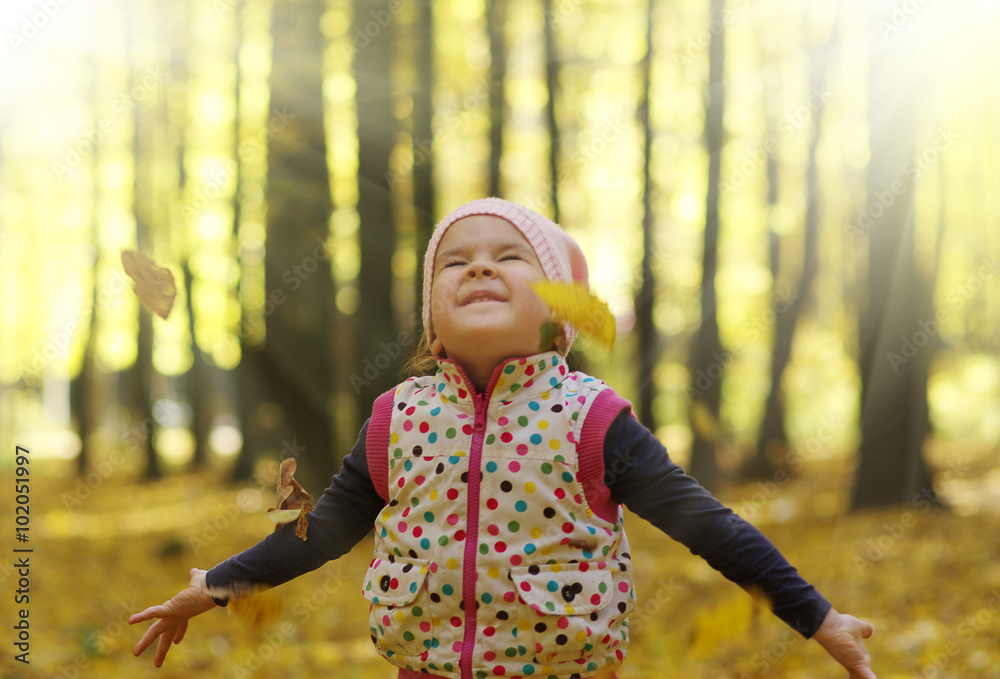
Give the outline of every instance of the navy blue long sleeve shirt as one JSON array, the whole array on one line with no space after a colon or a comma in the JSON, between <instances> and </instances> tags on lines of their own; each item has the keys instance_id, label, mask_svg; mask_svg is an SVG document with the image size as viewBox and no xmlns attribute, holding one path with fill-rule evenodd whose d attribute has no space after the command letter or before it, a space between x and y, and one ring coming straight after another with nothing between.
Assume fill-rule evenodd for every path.
<instances>
[{"instance_id":1,"label":"navy blue long sleeve shirt","mask_svg":"<svg viewBox=\"0 0 1000 679\"><path fill-rule=\"evenodd\" d=\"M626 411L620 413L609 428L604 441L605 482L615 499L705 560L728 579L747 589L766 596L775 614L805 637L812 637L832 606L797 571L762 533L717 500L671 460L660 441ZM347 553L372 530L375 520L386 504L376 491L369 473L365 445L368 426L366 422L352 451L310 514L306 542L296 537L294 523L282 527L251 548L222 562L207 573L208 587L221 589L234 582L253 582L275 586L310 571Z\"/></svg>"}]
</instances>

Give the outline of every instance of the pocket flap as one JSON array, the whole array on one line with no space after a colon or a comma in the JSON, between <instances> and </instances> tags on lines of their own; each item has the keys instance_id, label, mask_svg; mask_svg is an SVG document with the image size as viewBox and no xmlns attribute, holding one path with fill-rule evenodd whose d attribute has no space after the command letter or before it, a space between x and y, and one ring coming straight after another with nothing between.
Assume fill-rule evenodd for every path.
<instances>
[{"instance_id":1,"label":"pocket flap","mask_svg":"<svg viewBox=\"0 0 1000 679\"><path fill-rule=\"evenodd\" d=\"M524 602L541 614L554 615L579 615L592 613L607 606L613 598L613 580L605 563L582 562L578 563L542 565L512 568L509 573L518 594Z\"/></svg>"},{"instance_id":2,"label":"pocket flap","mask_svg":"<svg viewBox=\"0 0 1000 679\"><path fill-rule=\"evenodd\" d=\"M368 568L363 586L363 594L371 603L394 606L403 606L411 604L423 587L429 568L426 561L396 557L390 557L385 554L376 554Z\"/></svg>"}]
</instances>

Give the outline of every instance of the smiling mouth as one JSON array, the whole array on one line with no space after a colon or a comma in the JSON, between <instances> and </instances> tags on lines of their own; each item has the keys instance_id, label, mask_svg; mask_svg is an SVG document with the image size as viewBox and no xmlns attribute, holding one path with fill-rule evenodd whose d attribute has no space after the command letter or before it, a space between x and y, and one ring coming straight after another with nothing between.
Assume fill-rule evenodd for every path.
<instances>
[{"instance_id":1,"label":"smiling mouth","mask_svg":"<svg viewBox=\"0 0 1000 679\"><path fill-rule=\"evenodd\" d=\"M497 294L489 292L476 292L463 301L460 306L467 306L487 302L501 302L505 301Z\"/></svg>"}]
</instances>

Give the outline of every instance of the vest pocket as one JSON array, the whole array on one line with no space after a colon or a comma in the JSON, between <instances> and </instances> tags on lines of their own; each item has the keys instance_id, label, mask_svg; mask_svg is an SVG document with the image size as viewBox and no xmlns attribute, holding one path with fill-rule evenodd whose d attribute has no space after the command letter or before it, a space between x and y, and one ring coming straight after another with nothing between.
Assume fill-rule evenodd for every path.
<instances>
[{"instance_id":1,"label":"vest pocket","mask_svg":"<svg viewBox=\"0 0 1000 679\"><path fill-rule=\"evenodd\" d=\"M363 594L370 602L370 630L372 641L380 651L387 656L419 654L430 648L432 641L431 613L428 609L426 597L421 599L429 566L426 560L391 557L384 553L376 553L367 571L363 586Z\"/></svg>"},{"instance_id":2,"label":"vest pocket","mask_svg":"<svg viewBox=\"0 0 1000 679\"><path fill-rule=\"evenodd\" d=\"M518 640L523 642L537 662L550 663L568 661L594 654L606 632L607 620L601 612L612 601L614 594L612 576L605 563L577 563L541 565L511 568L510 577L521 600L535 612L522 617L517 633Z\"/></svg>"}]
</instances>

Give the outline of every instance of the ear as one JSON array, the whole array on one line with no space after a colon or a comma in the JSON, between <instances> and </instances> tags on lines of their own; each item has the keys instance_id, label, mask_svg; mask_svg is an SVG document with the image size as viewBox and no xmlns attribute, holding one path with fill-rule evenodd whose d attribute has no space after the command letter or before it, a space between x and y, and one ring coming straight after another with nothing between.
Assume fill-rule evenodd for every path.
<instances>
[{"instance_id":1,"label":"ear","mask_svg":"<svg viewBox=\"0 0 1000 679\"><path fill-rule=\"evenodd\" d=\"M441 341L432 330L428 330L429 344L431 352L435 357L444 358L445 356L443 343Z\"/></svg>"},{"instance_id":2,"label":"ear","mask_svg":"<svg viewBox=\"0 0 1000 679\"><path fill-rule=\"evenodd\" d=\"M570 240L569 245L569 254L571 269L571 273L573 280L586 286L588 285L588 266L583 251L575 241Z\"/></svg>"}]
</instances>

